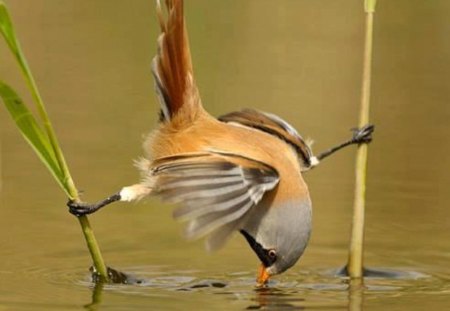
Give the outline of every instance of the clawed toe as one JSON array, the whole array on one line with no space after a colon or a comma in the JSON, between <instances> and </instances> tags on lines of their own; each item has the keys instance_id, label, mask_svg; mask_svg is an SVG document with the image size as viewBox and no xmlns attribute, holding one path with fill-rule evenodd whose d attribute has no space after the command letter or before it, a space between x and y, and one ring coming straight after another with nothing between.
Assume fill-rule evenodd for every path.
<instances>
[{"instance_id":1,"label":"clawed toe","mask_svg":"<svg viewBox=\"0 0 450 311\"><path fill-rule=\"evenodd\" d=\"M353 133L354 133L353 138L354 143L359 143L357 144L366 143L370 143L372 140L372 133L374 132L375 126L371 124L369 124L362 127L363 128L352 129Z\"/></svg>"},{"instance_id":2,"label":"clawed toe","mask_svg":"<svg viewBox=\"0 0 450 311\"><path fill-rule=\"evenodd\" d=\"M78 217L89 214L91 214L97 211L101 208L105 206L121 199L120 193L117 193L103 200L96 203L90 204L88 203L71 200L68 201L67 205L69 208L69 212L74 215Z\"/></svg>"},{"instance_id":3,"label":"clawed toe","mask_svg":"<svg viewBox=\"0 0 450 311\"><path fill-rule=\"evenodd\" d=\"M74 215L78 217L89 214L92 212L91 206L89 204L82 202L78 202L71 200L69 200L67 204L67 205L69 208L69 212Z\"/></svg>"}]
</instances>

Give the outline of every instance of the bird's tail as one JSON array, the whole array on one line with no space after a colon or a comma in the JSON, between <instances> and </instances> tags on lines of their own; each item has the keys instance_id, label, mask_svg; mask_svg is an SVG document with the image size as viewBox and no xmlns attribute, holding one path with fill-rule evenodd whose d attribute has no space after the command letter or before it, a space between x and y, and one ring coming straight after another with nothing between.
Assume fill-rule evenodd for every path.
<instances>
[{"instance_id":1,"label":"bird's tail","mask_svg":"<svg viewBox=\"0 0 450 311\"><path fill-rule=\"evenodd\" d=\"M161 121L169 121L188 122L193 120L201 108L201 100L193 76L193 71L187 31L185 24L183 9L183 0L166 0L167 18L165 18L159 0L157 0L156 10L158 17L161 30L161 33L158 39L158 51L152 62L152 70L155 80L155 87L161 106Z\"/></svg>"}]
</instances>

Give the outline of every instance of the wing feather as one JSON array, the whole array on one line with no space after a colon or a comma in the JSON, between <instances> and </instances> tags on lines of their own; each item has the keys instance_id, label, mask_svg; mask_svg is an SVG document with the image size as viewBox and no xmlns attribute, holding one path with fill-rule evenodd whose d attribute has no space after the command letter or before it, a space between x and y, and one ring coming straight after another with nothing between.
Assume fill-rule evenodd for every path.
<instances>
[{"instance_id":1,"label":"wing feather","mask_svg":"<svg viewBox=\"0 0 450 311\"><path fill-rule=\"evenodd\" d=\"M206 214L193 220L189 222L185 233L187 238L199 238L208 235L222 226L232 222L240 219L244 215L248 212L253 205L253 201L248 200L235 205L230 209L225 211L217 212Z\"/></svg>"},{"instance_id":2,"label":"wing feather","mask_svg":"<svg viewBox=\"0 0 450 311\"><path fill-rule=\"evenodd\" d=\"M278 184L279 178L275 169L264 163L229 153L212 153L179 155L156 160L156 165L152 171L156 178L155 191L165 201L181 205L174 212L174 217L179 220L187 222L186 233L187 238L199 238L211 234L207 244L208 249L214 249L220 247L243 220L248 212L259 203L266 192L271 190Z\"/></svg>"},{"instance_id":3,"label":"wing feather","mask_svg":"<svg viewBox=\"0 0 450 311\"><path fill-rule=\"evenodd\" d=\"M218 118L221 122L233 123L256 129L275 136L279 138L294 147L298 154L302 157L304 164L307 168L311 167L312 152L310 146L305 141L291 125L276 115L251 109L245 109L229 113Z\"/></svg>"},{"instance_id":4,"label":"wing feather","mask_svg":"<svg viewBox=\"0 0 450 311\"><path fill-rule=\"evenodd\" d=\"M176 189L170 192L162 190L161 189L160 193L163 199L172 203L178 203L183 202L184 204L188 204L193 205L195 200L201 198L206 199L210 198L213 200L221 195L232 194L237 190L241 189L241 182L236 182L238 183L230 184L216 185L212 189L210 185L206 185L202 188L198 189L199 188ZM220 187L216 186L222 186Z\"/></svg>"},{"instance_id":5,"label":"wing feather","mask_svg":"<svg viewBox=\"0 0 450 311\"><path fill-rule=\"evenodd\" d=\"M218 196L210 196L197 198L184 202L183 206L177 208L174 212L174 216L175 218L183 221L188 220L213 212L221 211L230 209L235 205L241 202L250 200L250 197L246 190L241 188L236 188L237 191L229 192L225 194Z\"/></svg>"}]
</instances>

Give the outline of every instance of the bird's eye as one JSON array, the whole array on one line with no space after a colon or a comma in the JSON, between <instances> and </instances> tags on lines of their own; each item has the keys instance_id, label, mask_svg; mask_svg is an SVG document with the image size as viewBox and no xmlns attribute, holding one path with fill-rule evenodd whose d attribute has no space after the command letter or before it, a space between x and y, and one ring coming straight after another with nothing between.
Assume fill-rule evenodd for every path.
<instances>
[{"instance_id":1,"label":"bird's eye","mask_svg":"<svg viewBox=\"0 0 450 311\"><path fill-rule=\"evenodd\" d=\"M274 258L278 257L277 256L277 254L275 250L272 249L268 251L268 253L269 257Z\"/></svg>"}]
</instances>

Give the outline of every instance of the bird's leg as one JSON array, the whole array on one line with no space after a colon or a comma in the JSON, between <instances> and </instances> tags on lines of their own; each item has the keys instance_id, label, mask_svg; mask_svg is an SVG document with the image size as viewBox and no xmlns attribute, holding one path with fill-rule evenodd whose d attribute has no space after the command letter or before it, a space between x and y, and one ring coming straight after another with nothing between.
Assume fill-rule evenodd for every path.
<instances>
[{"instance_id":1,"label":"bird's leg","mask_svg":"<svg viewBox=\"0 0 450 311\"><path fill-rule=\"evenodd\" d=\"M147 195L151 192L151 187L144 184L136 184L126 187L122 188L120 192L114 194L105 199L93 204L91 203L81 202L73 200L69 200L67 204L70 213L78 217L81 216L94 213L103 207L117 201L131 201L140 199Z\"/></svg>"},{"instance_id":2,"label":"bird's leg","mask_svg":"<svg viewBox=\"0 0 450 311\"><path fill-rule=\"evenodd\" d=\"M77 217L93 213L97 211L101 208L114 202L121 200L121 196L120 193L116 193L105 199L98 202L92 204L90 203L83 202L71 200L68 201L67 205L69 208L69 212Z\"/></svg>"},{"instance_id":3,"label":"bird's leg","mask_svg":"<svg viewBox=\"0 0 450 311\"><path fill-rule=\"evenodd\" d=\"M372 134L374 131L374 125L369 124L357 129L352 129L353 133L353 137L351 139L331 148L321 153L315 157L317 165L321 160L329 156L339 150L345 147L353 144L357 144L370 143L372 139Z\"/></svg>"}]
</instances>

